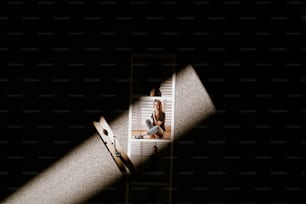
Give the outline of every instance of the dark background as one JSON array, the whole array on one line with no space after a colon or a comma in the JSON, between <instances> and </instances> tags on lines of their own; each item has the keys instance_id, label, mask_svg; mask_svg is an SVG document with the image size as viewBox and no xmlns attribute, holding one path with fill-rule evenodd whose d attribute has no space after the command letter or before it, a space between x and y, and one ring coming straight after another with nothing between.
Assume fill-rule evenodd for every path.
<instances>
[{"instance_id":1,"label":"dark background","mask_svg":"<svg viewBox=\"0 0 306 204\"><path fill-rule=\"evenodd\" d=\"M305 4L301 1L225 1L218 3L211 1L190 1L186 2L172 1L127 1L123 3L116 1L8 1L0 2L0 119L1 123L0 142L1 159L0 180L1 201L84 140L93 133L92 121L102 115L109 121L128 110L131 56L136 53L176 54L177 71L189 64L193 65L217 108L217 113L189 132L179 141L175 142L173 180L173 203L305 203L305 168L301 166L305 161L303 150L306 142L304 128L306 110L304 97L305 77ZM115 203L113 196L97 196L87 202L100 203Z\"/></svg>"}]
</instances>

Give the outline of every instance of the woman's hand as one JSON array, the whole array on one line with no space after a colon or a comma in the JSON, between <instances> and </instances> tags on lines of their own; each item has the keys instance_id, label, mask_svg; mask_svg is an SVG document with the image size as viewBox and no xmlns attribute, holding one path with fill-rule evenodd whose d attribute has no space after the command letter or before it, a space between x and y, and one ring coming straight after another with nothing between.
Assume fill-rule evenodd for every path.
<instances>
[{"instance_id":1,"label":"woman's hand","mask_svg":"<svg viewBox=\"0 0 306 204\"><path fill-rule=\"evenodd\" d=\"M156 110L154 110L152 116L153 114L153 119L155 124L157 124L158 120L157 122L156 114Z\"/></svg>"}]
</instances>

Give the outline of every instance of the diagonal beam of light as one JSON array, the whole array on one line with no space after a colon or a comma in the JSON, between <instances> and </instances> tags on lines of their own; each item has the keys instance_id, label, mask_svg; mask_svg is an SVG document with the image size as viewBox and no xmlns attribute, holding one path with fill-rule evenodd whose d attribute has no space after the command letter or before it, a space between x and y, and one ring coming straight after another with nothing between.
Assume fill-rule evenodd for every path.
<instances>
[{"instance_id":1,"label":"diagonal beam of light","mask_svg":"<svg viewBox=\"0 0 306 204\"><path fill-rule=\"evenodd\" d=\"M56 203L67 204L73 204L82 203L89 199L100 191L109 187L123 176L114 162L111 156L103 144L99 136L95 134L86 141L81 144L65 156L22 187L16 192L0 203L6 204L16 203L29 204L52 204ZM187 132L210 115L215 112L215 108L205 88L191 65L177 73L176 80L175 94L174 131L174 139L177 140ZM125 113L110 123L111 128L123 147L127 148L128 144L128 113Z\"/></svg>"}]
</instances>

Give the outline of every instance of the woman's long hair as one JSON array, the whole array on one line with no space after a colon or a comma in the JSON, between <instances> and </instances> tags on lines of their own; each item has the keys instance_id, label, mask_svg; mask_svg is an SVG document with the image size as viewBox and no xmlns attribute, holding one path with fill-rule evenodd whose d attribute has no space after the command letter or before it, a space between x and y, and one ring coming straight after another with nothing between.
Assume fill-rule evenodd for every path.
<instances>
[{"instance_id":1,"label":"woman's long hair","mask_svg":"<svg viewBox=\"0 0 306 204\"><path fill-rule=\"evenodd\" d=\"M160 108L159 109L160 114L163 110L162 106L162 102L158 99L155 99L153 103L153 107L154 107L154 103L157 102L158 103Z\"/></svg>"}]
</instances>

